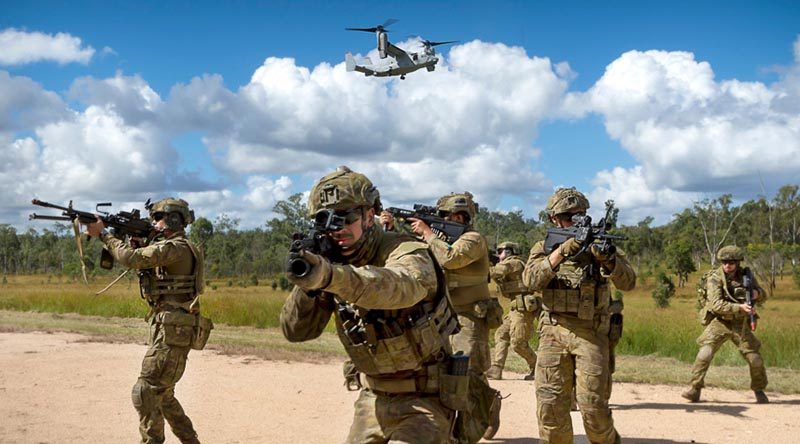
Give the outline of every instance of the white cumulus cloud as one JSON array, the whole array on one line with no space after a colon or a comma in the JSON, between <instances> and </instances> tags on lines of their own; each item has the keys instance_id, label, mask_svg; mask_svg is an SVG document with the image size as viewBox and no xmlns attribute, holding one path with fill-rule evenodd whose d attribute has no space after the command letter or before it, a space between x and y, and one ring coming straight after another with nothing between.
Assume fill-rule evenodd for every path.
<instances>
[{"instance_id":1,"label":"white cumulus cloud","mask_svg":"<svg viewBox=\"0 0 800 444\"><path fill-rule=\"evenodd\" d=\"M60 64L73 63L89 64L88 63L96 51L90 46L83 46L81 39L67 33L47 34L39 32L29 32L12 28L0 31L0 65L20 65L43 61L53 61Z\"/></svg>"},{"instance_id":2,"label":"white cumulus cloud","mask_svg":"<svg viewBox=\"0 0 800 444\"><path fill-rule=\"evenodd\" d=\"M653 210L668 214L686 206L700 193L731 193L746 196L749 190L757 190L762 179L771 188L796 181L800 165L800 120L798 112L800 90L797 86L797 60L780 81L770 84L732 80L716 80L710 63L696 60L691 52L629 51L608 65L604 74L587 92L570 94L563 109L575 116L590 112L602 114L608 134L622 145L640 164L629 170L602 171L595 177L596 195L625 196L617 200L620 207L635 210L637 205L655 205Z\"/></svg>"}]
</instances>

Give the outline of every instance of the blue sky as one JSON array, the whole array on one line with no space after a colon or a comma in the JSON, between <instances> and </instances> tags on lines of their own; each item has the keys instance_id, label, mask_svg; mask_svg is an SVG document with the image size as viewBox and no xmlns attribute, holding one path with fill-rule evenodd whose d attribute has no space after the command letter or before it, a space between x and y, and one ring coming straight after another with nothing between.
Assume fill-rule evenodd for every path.
<instances>
[{"instance_id":1,"label":"blue sky","mask_svg":"<svg viewBox=\"0 0 800 444\"><path fill-rule=\"evenodd\" d=\"M438 195L468 189L493 210L521 209L534 218L554 186L574 185L588 194L597 209L607 197L617 200L623 222L633 223L650 214L662 223L697 199L729 192L741 200L758 194L761 179L770 195L782 184L798 182L800 142L800 4L788 1L754 2L523 2L40 2L3 2L0 12L0 184L11 192L0 198L0 222L23 226L31 197L89 203L112 199L121 206L140 205L148 196L180 195L208 217L227 212L248 227L262 225L276 201L308 189L312 181L342 162L371 176L389 204L432 203ZM460 42L442 49L443 60L435 73L416 72L403 81L371 78L344 72L343 55L348 51L374 58L374 36L343 29L372 26L394 17L390 39L401 46L415 44L409 35Z\"/></svg>"}]
</instances>

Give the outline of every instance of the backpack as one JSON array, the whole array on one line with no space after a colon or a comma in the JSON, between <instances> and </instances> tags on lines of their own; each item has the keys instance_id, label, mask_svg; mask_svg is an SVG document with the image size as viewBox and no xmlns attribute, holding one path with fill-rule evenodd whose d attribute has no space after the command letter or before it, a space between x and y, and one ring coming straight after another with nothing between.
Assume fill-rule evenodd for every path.
<instances>
[{"instance_id":1,"label":"backpack","mask_svg":"<svg viewBox=\"0 0 800 444\"><path fill-rule=\"evenodd\" d=\"M707 308L708 302L707 287L708 279L716 270L710 270L703 274L699 280L696 287L697 293L697 306L700 323L704 326L708 325L714 317L713 313Z\"/></svg>"}]
</instances>

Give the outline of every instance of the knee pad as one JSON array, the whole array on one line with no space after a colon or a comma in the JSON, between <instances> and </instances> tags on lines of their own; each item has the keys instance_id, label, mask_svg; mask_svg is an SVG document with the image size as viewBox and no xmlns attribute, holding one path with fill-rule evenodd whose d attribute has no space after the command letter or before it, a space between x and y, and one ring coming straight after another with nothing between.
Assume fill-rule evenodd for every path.
<instances>
[{"instance_id":1,"label":"knee pad","mask_svg":"<svg viewBox=\"0 0 800 444\"><path fill-rule=\"evenodd\" d=\"M714 355L714 351L713 347L707 345L703 345L700 349L697 356L697 360L708 362L712 360Z\"/></svg>"},{"instance_id":2,"label":"knee pad","mask_svg":"<svg viewBox=\"0 0 800 444\"><path fill-rule=\"evenodd\" d=\"M748 353L744 355L744 357L749 364L755 367L759 367L763 366L763 360L760 354L758 353Z\"/></svg>"},{"instance_id":3,"label":"knee pad","mask_svg":"<svg viewBox=\"0 0 800 444\"><path fill-rule=\"evenodd\" d=\"M142 379L138 379L132 389L132 401L134 406L139 413L152 411L155 406L156 394L153 386Z\"/></svg>"}]
</instances>

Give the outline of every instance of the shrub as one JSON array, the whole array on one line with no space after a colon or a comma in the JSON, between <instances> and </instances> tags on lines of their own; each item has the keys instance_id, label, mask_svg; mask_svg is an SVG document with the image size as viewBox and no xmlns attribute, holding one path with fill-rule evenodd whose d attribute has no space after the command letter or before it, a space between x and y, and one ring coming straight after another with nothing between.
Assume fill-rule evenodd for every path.
<instances>
[{"instance_id":1,"label":"shrub","mask_svg":"<svg viewBox=\"0 0 800 444\"><path fill-rule=\"evenodd\" d=\"M259 282L256 274L254 272L252 275L251 273L249 284L253 286L258 286L259 284Z\"/></svg>"},{"instance_id":2,"label":"shrub","mask_svg":"<svg viewBox=\"0 0 800 444\"><path fill-rule=\"evenodd\" d=\"M658 308L664 308L669 307L669 301L675 294L675 286L671 278L662 271L659 271L655 280L655 287L652 292L652 296Z\"/></svg>"},{"instance_id":3,"label":"shrub","mask_svg":"<svg viewBox=\"0 0 800 444\"><path fill-rule=\"evenodd\" d=\"M292 288L292 284L291 283L286 276L282 275L281 275L279 279L279 286L281 290L288 291Z\"/></svg>"}]
</instances>

